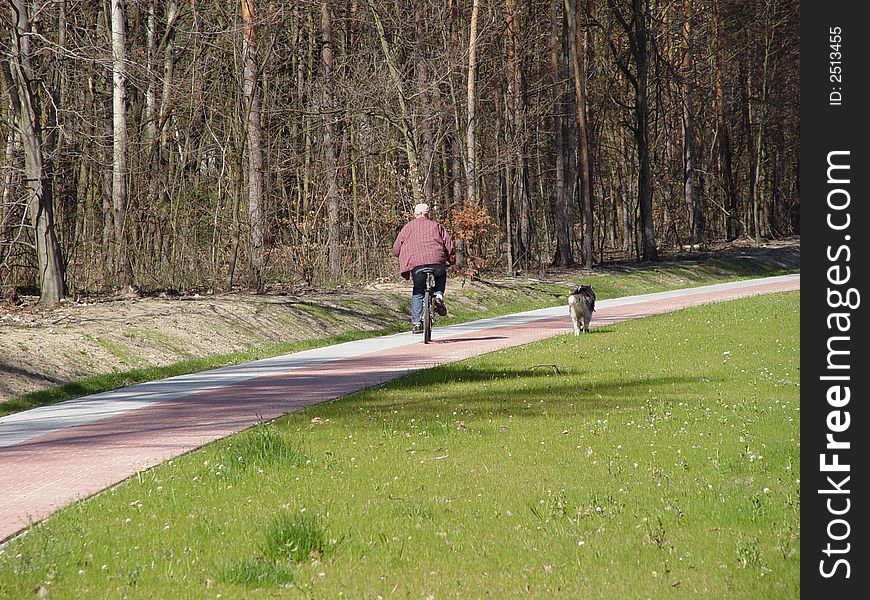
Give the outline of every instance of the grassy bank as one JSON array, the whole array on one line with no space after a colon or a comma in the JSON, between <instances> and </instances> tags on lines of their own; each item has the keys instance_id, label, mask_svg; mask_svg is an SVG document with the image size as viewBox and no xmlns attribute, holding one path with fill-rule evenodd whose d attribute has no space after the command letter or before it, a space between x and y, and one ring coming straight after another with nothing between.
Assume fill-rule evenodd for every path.
<instances>
[{"instance_id":1,"label":"grassy bank","mask_svg":"<svg viewBox=\"0 0 870 600\"><path fill-rule=\"evenodd\" d=\"M343 342L394 333L407 328L407 310L405 306L401 311L379 316L385 326L369 330L357 329L337 335L284 343L271 343L231 354L189 358L166 366L149 366L97 375L30 393L0 403L0 416L83 396L146 382ZM778 275L788 272L773 263L755 258L725 257L696 262L685 261L611 269L609 273L584 276L581 281L593 284L599 299L655 292L748 278ZM561 304L565 302L566 290L580 278L563 281L531 280L524 277L506 281L484 283L464 289L456 278L449 281L450 317L439 322L445 325ZM308 311L328 321L333 314L344 310L326 306L311 306ZM366 305L354 305L350 309L365 312Z\"/></svg>"},{"instance_id":2,"label":"grassy bank","mask_svg":"<svg viewBox=\"0 0 870 600\"><path fill-rule=\"evenodd\" d=\"M287 597L337 598L413 597L672 598L793 598L799 595L800 522L799 517L799 292L743 299L605 327L579 337L568 335L416 374L249 430L170 462L57 514L6 546L0 556L0 597L19 598L42 592L50 597L212 598Z\"/></svg>"}]
</instances>

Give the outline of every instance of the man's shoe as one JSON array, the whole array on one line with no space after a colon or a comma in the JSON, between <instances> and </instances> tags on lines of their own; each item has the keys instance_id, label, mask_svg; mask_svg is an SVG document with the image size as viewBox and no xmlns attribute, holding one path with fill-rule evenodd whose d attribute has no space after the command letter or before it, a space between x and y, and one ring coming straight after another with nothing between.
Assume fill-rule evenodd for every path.
<instances>
[{"instance_id":1,"label":"man's shoe","mask_svg":"<svg viewBox=\"0 0 870 600\"><path fill-rule=\"evenodd\" d=\"M443 317L447 315L447 308L442 296L440 295L435 295L433 299L434 310L438 315Z\"/></svg>"},{"instance_id":2,"label":"man's shoe","mask_svg":"<svg viewBox=\"0 0 870 600\"><path fill-rule=\"evenodd\" d=\"M415 323L413 326L412 333L415 334L423 333L423 326L422 322L418 322L420 323Z\"/></svg>"}]
</instances>

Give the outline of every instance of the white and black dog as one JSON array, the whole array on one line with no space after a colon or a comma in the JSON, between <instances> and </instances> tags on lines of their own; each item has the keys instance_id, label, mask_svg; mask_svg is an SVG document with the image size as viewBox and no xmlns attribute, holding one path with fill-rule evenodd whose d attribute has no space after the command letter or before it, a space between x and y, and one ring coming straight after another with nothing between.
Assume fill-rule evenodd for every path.
<instances>
[{"instance_id":1,"label":"white and black dog","mask_svg":"<svg viewBox=\"0 0 870 600\"><path fill-rule=\"evenodd\" d=\"M595 307L596 296L591 285L579 285L568 297L568 305L573 324L574 334L579 336L581 329L581 318L582 320L582 330L589 333L589 326Z\"/></svg>"}]
</instances>

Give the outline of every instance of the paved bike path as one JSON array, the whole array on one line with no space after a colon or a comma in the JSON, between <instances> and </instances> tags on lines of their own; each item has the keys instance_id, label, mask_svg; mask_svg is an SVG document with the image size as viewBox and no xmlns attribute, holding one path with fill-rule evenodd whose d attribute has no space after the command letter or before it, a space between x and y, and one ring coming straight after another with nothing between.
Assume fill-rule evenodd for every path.
<instances>
[{"instance_id":1,"label":"paved bike path","mask_svg":"<svg viewBox=\"0 0 870 600\"><path fill-rule=\"evenodd\" d=\"M424 346L420 336L403 333L340 344L139 385L85 397L0 418L0 541L7 538L64 506L120 482L139 471L263 421L402 376L407 373L546 338L571 331L571 322L565 305L438 328L433 333L433 343ZM599 301L591 324L595 328L634 318L673 311L690 306L758 294L800 289L800 275L788 275Z\"/></svg>"}]
</instances>

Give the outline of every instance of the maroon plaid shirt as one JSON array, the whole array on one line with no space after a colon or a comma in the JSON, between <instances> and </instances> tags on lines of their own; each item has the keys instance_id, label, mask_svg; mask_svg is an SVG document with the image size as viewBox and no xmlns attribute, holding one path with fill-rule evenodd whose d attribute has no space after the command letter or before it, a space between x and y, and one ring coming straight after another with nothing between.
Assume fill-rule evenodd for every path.
<instances>
[{"instance_id":1,"label":"maroon plaid shirt","mask_svg":"<svg viewBox=\"0 0 870 600\"><path fill-rule=\"evenodd\" d=\"M436 264L455 264L456 258L452 239L443 226L425 217L416 218L405 225L398 235L393 246L393 255L399 258L399 267L402 277L408 278L412 269L421 265Z\"/></svg>"}]
</instances>

